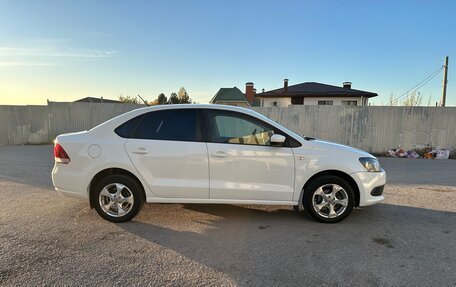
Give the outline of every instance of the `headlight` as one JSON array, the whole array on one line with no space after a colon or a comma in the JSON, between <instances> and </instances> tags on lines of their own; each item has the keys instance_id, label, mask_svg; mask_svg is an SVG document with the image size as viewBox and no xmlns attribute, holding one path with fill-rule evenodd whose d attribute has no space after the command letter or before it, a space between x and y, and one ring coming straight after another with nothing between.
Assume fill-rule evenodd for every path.
<instances>
[{"instance_id":1,"label":"headlight","mask_svg":"<svg viewBox=\"0 0 456 287\"><path fill-rule=\"evenodd\" d=\"M368 157L363 157L358 159L360 162L368 172L379 172L382 170L379 162L377 159Z\"/></svg>"}]
</instances>

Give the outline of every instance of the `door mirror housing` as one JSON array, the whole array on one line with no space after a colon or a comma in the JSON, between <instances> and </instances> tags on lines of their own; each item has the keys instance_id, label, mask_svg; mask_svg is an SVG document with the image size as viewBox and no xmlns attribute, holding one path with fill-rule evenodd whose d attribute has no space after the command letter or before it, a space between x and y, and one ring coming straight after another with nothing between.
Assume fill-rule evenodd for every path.
<instances>
[{"instance_id":1,"label":"door mirror housing","mask_svg":"<svg viewBox=\"0 0 456 287\"><path fill-rule=\"evenodd\" d=\"M286 138L285 136L278 134L273 134L270 140L271 146L283 146L285 142Z\"/></svg>"}]
</instances>

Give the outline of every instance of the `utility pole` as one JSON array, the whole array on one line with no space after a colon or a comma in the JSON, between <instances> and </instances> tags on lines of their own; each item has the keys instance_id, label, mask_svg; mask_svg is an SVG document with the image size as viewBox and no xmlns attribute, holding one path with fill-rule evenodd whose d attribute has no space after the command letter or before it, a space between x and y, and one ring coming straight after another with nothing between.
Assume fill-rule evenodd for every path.
<instances>
[{"instance_id":1,"label":"utility pole","mask_svg":"<svg viewBox=\"0 0 456 287\"><path fill-rule=\"evenodd\" d=\"M440 106L444 107L446 102L446 98L447 84L448 66L448 61L449 57L447 55L445 58L444 71L443 86L441 102Z\"/></svg>"}]
</instances>

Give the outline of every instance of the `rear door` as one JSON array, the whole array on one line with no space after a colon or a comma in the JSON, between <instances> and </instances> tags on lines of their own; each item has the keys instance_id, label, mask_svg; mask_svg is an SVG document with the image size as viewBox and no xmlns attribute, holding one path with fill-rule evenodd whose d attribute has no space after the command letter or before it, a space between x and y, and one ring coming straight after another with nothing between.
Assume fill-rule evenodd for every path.
<instances>
[{"instance_id":1,"label":"rear door","mask_svg":"<svg viewBox=\"0 0 456 287\"><path fill-rule=\"evenodd\" d=\"M201 141L199 122L199 109L170 109L148 112L141 120L125 145L126 150L133 164L143 179L157 196L169 198L209 198L209 181L207 148L205 143Z\"/></svg>"},{"instance_id":2,"label":"rear door","mask_svg":"<svg viewBox=\"0 0 456 287\"><path fill-rule=\"evenodd\" d=\"M209 133L207 146L209 157L210 183L210 199L256 200L287 201L292 200L294 185L294 156L291 147L278 147L270 145L270 137L278 131L273 127L251 116L237 112L213 109L205 110Z\"/></svg>"}]
</instances>

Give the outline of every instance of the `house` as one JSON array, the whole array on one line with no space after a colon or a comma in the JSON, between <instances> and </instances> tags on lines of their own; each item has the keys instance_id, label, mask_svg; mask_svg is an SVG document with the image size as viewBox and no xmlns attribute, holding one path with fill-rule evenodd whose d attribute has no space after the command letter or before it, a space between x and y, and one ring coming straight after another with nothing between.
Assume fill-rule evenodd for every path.
<instances>
[{"instance_id":1,"label":"house","mask_svg":"<svg viewBox=\"0 0 456 287\"><path fill-rule=\"evenodd\" d=\"M103 97L99 98L91 97L87 97L74 101L75 102L83 102L100 103L121 103L121 102L116 100L104 99Z\"/></svg>"},{"instance_id":2,"label":"house","mask_svg":"<svg viewBox=\"0 0 456 287\"><path fill-rule=\"evenodd\" d=\"M336 86L313 82L306 82L289 86L288 83L288 79L284 79L284 84L282 88L262 92L255 95L260 101L262 107L268 107L278 106L285 107L292 105L368 105L369 98L379 96L375 93L353 89L351 87L351 82L344 82L342 86Z\"/></svg>"},{"instance_id":3,"label":"house","mask_svg":"<svg viewBox=\"0 0 456 287\"><path fill-rule=\"evenodd\" d=\"M251 107L251 105L244 94L242 92L239 88L235 87L231 88L220 88L218 92L215 95L210 101L211 104L220 104L237 106L244 107Z\"/></svg>"},{"instance_id":4,"label":"house","mask_svg":"<svg viewBox=\"0 0 456 287\"><path fill-rule=\"evenodd\" d=\"M211 104L221 104L245 107L259 106L260 103L259 98L255 98L256 91L254 88L254 84L249 81L246 85L246 90L245 95L238 87L228 88L220 88L218 92L215 95L210 101Z\"/></svg>"}]
</instances>

